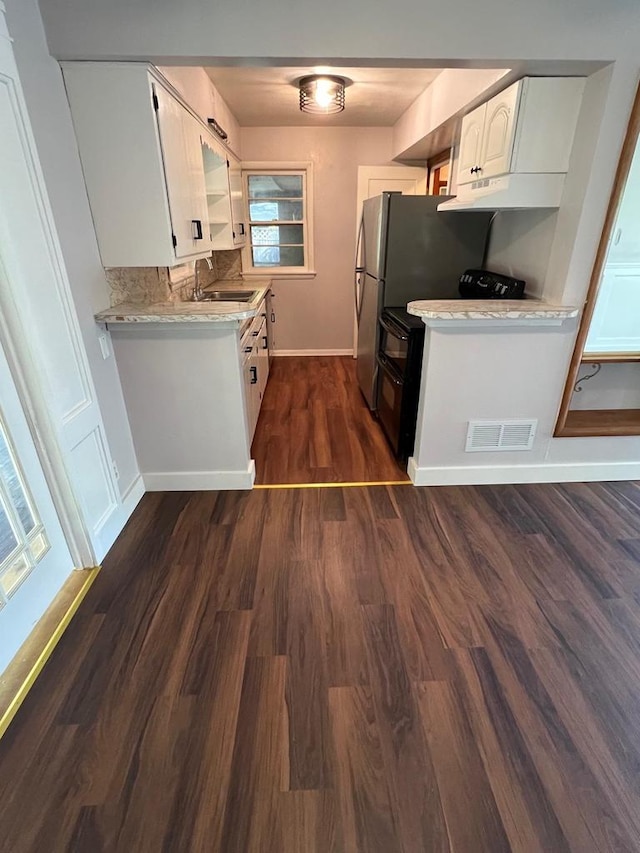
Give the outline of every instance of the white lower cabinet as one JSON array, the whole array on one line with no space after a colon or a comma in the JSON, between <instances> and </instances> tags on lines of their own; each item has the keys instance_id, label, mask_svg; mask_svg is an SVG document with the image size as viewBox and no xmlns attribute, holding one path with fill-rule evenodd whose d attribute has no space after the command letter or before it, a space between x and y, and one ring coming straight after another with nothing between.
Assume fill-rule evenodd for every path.
<instances>
[{"instance_id":1,"label":"white lower cabinet","mask_svg":"<svg viewBox=\"0 0 640 853\"><path fill-rule=\"evenodd\" d=\"M250 455L250 443L244 428L246 421L244 378L238 351L237 321L219 322L114 323L109 325L139 465L147 491L159 490L248 489L253 485L253 466Z\"/></svg>"},{"instance_id":2,"label":"white lower cabinet","mask_svg":"<svg viewBox=\"0 0 640 853\"><path fill-rule=\"evenodd\" d=\"M248 438L250 444L253 439L269 375L269 345L268 341L265 302L263 302L258 314L251 325L240 337L240 343L243 371Z\"/></svg>"},{"instance_id":3,"label":"white lower cabinet","mask_svg":"<svg viewBox=\"0 0 640 853\"><path fill-rule=\"evenodd\" d=\"M209 219L201 147L201 135L199 122L159 84L152 83L155 100L172 229L172 239L176 260L186 260L205 252L209 253L213 249Z\"/></svg>"}]
</instances>

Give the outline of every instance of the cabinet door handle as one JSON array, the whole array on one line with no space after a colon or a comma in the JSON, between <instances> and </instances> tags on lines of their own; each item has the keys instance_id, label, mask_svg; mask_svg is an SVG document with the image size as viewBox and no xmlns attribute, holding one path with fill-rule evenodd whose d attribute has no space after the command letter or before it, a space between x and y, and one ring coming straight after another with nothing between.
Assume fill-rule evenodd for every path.
<instances>
[{"instance_id":1,"label":"cabinet door handle","mask_svg":"<svg viewBox=\"0 0 640 853\"><path fill-rule=\"evenodd\" d=\"M268 340L266 335L264 335L262 339L263 340L263 344L262 348L265 350L268 349Z\"/></svg>"},{"instance_id":2,"label":"cabinet door handle","mask_svg":"<svg viewBox=\"0 0 640 853\"><path fill-rule=\"evenodd\" d=\"M203 239L202 221L198 219L194 219L192 222L192 236L194 240L199 240Z\"/></svg>"},{"instance_id":3,"label":"cabinet door handle","mask_svg":"<svg viewBox=\"0 0 640 853\"><path fill-rule=\"evenodd\" d=\"M271 323L275 323L276 321L276 316L274 312L275 311L271 311L270 320Z\"/></svg>"},{"instance_id":4,"label":"cabinet door handle","mask_svg":"<svg viewBox=\"0 0 640 853\"><path fill-rule=\"evenodd\" d=\"M244 348L244 352L247 353L251 352L253 348L252 346L245 346Z\"/></svg>"},{"instance_id":5,"label":"cabinet door handle","mask_svg":"<svg viewBox=\"0 0 640 853\"><path fill-rule=\"evenodd\" d=\"M257 367L253 366L251 368L250 366L251 385L256 384L257 384Z\"/></svg>"},{"instance_id":6,"label":"cabinet door handle","mask_svg":"<svg viewBox=\"0 0 640 853\"><path fill-rule=\"evenodd\" d=\"M245 227L244 223L239 223L239 232L240 236L244 236L245 234Z\"/></svg>"}]
</instances>

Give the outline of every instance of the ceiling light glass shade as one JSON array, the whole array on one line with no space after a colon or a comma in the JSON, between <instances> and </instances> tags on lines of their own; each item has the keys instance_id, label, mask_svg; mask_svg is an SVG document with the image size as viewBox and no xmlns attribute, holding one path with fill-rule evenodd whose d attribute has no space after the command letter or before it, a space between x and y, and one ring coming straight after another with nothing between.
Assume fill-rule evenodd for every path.
<instances>
[{"instance_id":1,"label":"ceiling light glass shade","mask_svg":"<svg viewBox=\"0 0 640 853\"><path fill-rule=\"evenodd\" d=\"M345 106L345 79L340 77L327 75L311 75L299 79L300 110L307 113L316 114L334 114L343 111Z\"/></svg>"}]
</instances>

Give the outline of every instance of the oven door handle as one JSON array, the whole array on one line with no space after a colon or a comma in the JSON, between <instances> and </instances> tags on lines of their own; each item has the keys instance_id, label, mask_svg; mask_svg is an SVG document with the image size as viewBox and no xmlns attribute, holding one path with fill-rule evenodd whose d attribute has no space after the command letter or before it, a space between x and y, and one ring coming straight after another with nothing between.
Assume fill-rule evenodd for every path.
<instances>
[{"instance_id":1,"label":"oven door handle","mask_svg":"<svg viewBox=\"0 0 640 853\"><path fill-rule=\"evenodd\" d=\"M384 353L381 352L377 354L377 361L379 365L384 371L393 383L398 386L402 386L404 383L402 377L399 376L396 370Z\"/></svg>"},{"instance_id":2,"label":"oven door handle","mask_svg":"<svg viewBox=\"0 0 640 853\"><path fill-rule=\"evenodd\" d=\"M381 327L395 338L405 342L409 340L408 335L404 334L401 330L388 322L385 318L381 316L379 320Z\"/></svg>"}]
</instances>

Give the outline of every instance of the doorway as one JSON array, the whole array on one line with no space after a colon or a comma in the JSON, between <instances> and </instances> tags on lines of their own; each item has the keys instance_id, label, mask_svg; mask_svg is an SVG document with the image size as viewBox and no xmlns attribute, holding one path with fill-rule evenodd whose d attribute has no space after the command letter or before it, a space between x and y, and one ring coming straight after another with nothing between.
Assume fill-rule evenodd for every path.
<instances>
[{"instance_id":1,"label":"doorway","mask_svg":"<svg viewBox=\"0 0 640 853\"><path fill-rule=\"evenodd\" d=\"M302 355L273 358L252 447L252 456L256 463L256 485L382 482L408 482L405 464L396 459L378 419L370 410L360 390L356 375L357 327L354 292L354 355ZM356 199L356 245L361 222L363 201L388 190L409 195L424 195L426 191L426 169L418 167L392 166L363 166L358 168ZM356 268L361 265L357 249L354 258ZM356 274L354 278L354 290L359 285Z\"/></svg>"}]
</instances>

